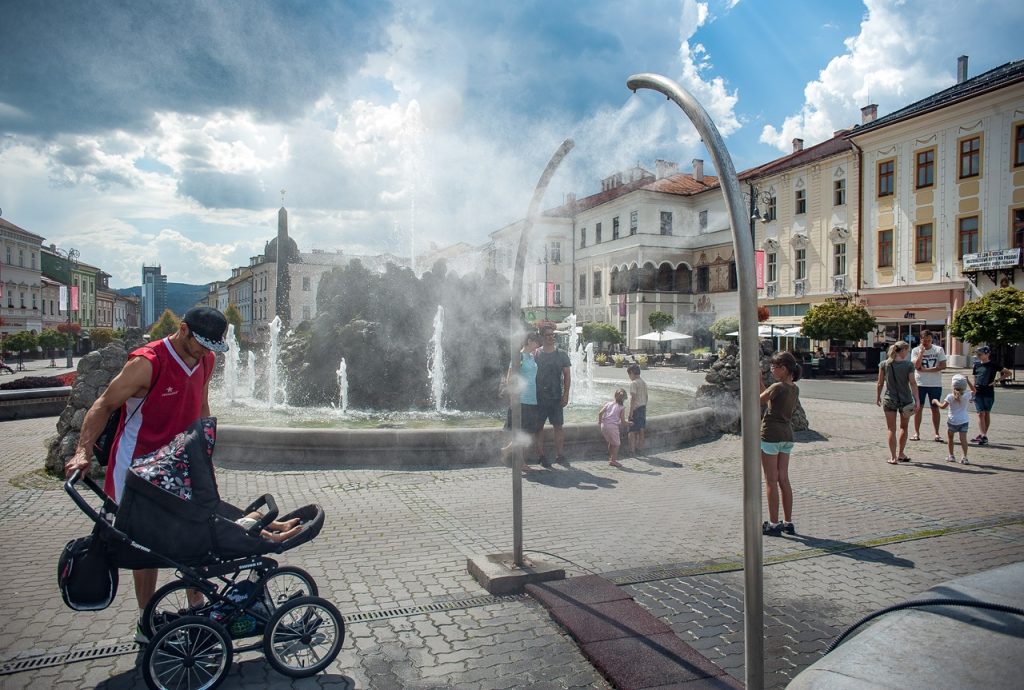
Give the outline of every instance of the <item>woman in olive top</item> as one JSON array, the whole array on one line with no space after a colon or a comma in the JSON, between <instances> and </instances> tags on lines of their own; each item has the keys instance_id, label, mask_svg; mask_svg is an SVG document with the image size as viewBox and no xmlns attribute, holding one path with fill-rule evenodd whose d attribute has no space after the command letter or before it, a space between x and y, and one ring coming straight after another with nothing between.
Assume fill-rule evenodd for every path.
<instances>
[{"instance_id":1,"label":"woman in olive top","mask_svg":"<svg viewBox=\"0 0 1024 690\"><path fill-rule=\"evenodd\" d=\"M770 360L770 371L776 381L766 388L762 378L760 401L768 406L761 423L761 443L762 467L765 475L769 520L763 523L762 530L764 535L779 536L784 532L795 535L795 527L792 520L793 494L788 472L790 454L794 445L791 418L798 403L799 389L794 383L800 379L801 370L793 355L788 352L778 352ZM780 494L785 521L779 521L779 505Z\"/></svg>"},{"instance_id":2,"label":"woman in olive top","mask_svg":"<svg viewBox=\"0 0 1024 690\"><path fill-rule=\"evenodd\" d=\"M907 342L899 341L889 347L886 359L880 363L876 386L876 405L881 406L885 414L888 431L888 442L890 453L889 464L895 465L899 462L909 462L910 458L905 455L909 421L916 413L920 404L913 362L908 359L910 347ZM899 426L898 445L896 429L898 415ZM886 390L882 396L883 385Z\"/></svg>"}]
</instances>

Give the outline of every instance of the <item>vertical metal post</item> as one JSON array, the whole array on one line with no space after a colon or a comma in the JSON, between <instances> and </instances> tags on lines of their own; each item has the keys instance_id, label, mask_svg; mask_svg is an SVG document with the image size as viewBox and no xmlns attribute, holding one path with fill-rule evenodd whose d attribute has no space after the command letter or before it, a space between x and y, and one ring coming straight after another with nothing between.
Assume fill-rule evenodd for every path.
<instances>
[{"instance_id":1,"label":"vertical metal post","mask_svg":"<svg viewBox=\"0 0 1024 690\"><path fill-rule=\"evenodd\" d=\"M761 478L759 438L759 341L757 335L757 304L753 242L745 232L743 199L734 165L717 128L705 110L693 96L670 79L656 74L645 73L630 76L626 86L634 91L643 87L660 92L679 106L695 126L714 162L729 212L737 265L739 310L742 445L743 453L744 610L745 646L745 683L747 690L763 690L763 549L761 529Z\"/></svg>"},{"instance_id":2,"label":"vertical metal post","mask_svg":"<svg viewBox=\"0 0 1024 690\"><path fill-rule=\"evenodd\" d=\"M524 266L531 233L549 182L563 159L574 147L573 139L566 139L552 156L538 181L528 210L518 245L512 283L509 344L510 350L509 372L511 376L519 376L519 353L522 344L521 303ZM522 470L524 462L524 448L516 437L521 425L521 412L517 396L510 395L511 421L510 435L513 443L512 486L513 514L513 566L523 567L522 502ZM545 309L547 302L547 284L544 285ZM545 263L545 278L547 267Z\"/></svg>"}]
</instances>

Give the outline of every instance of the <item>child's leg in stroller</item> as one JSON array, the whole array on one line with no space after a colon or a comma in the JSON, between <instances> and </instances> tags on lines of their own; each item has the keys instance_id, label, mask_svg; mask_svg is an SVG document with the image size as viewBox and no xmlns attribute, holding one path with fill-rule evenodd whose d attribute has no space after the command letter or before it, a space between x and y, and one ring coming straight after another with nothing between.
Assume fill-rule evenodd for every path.
<instances>
[{"instance_id":1,"label":"child's leg in stroller","mask_svg":"<svg viewBox=\"0 0 1024 690\"><path fill-rule=\"evenodd\" d=\"M290 538L300 531L300 518L295 518L285 521L271 521L261 533L262 537L276 543ZM257 511L253 511L237 522L245 520L259 521L263 516Z\"/></svg>"}]
</instances>

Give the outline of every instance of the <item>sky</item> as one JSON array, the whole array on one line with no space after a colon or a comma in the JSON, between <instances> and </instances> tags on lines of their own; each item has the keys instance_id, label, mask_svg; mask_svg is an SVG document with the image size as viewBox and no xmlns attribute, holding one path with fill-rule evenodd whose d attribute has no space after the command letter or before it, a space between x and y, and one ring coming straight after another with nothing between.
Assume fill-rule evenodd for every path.
<instances>
[{"instance_id":1,"label":"sky","mask_svg":"<svg viewBox=\"0 0 1024 690\"><path fill-rule=\"evenodd\" d=\"M245 266L275 234L281 201L289 209L290 231L301 249L415 256L459 241L480 246L492 232L523 217L545 163L567 137L576 143L549 186L543 207L558 206L569 192L582 197L600 190L600 179L636 164L653 171L656 158L676 161L687 172L693 157L711 161L681 109L650 90L632 94L624 84L630 75L648 71L669 77L698 97L722 134L738 171L790 153L794 137L811 146L860 121L860 107L875 102L881 116L955 83L957 56L968 55L970 77L1024 56L1019 39L1024 7L1018 0L615 0L523 0L495 3L465 0L5 0L0 35L0 211L3 218L107 271L112 287L139 285L142 265L161 265L170 282L202 283L229 278L232 267Z\"/></svg>"}]
</instances>

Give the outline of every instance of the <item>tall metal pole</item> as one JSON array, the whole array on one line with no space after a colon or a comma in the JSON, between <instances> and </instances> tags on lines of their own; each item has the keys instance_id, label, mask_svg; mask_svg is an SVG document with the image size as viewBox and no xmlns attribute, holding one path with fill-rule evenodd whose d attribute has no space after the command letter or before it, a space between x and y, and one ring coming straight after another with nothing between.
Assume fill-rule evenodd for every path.
<instances>
[{"instance_id":1,"label":"tall metal pole","mask_svg":"<svg viewBox=\"0 0 1024 690\"><path fill-rule=\"evenodd\" d=\"M71 315L72 293L72 277L73 267L77 262L79 254L78 250L74 249L70 249L66 251L67 257L68 273L67 288L68 292L67 297L67 325L68 323L67 336L66 368L73 368L73 337L71 329L72 319Z\"/></svg>"},{"instance_id":2,"label":"tall metal pole","mask_svg":"<svg viewBox=\"0 0 1024 690\"><path fill-rule=\"evenodd\" d=\"M533 226L538 215L543 197L550 181L561 162L574 146L573 139L566 139L550 159L537 184L527 213L517 250L512 286L509 342L510 352L509 372L511 376L519 377L519 354L522 344L521 313L521 296L526 255ZM517 567L523 567L522 502L522 472L524 456L524 448L517 438L521 425L521 412L518 394L510 394L511 424L510 431L513 447L512 486L513 510L513 564ZM547 298L545 284L545 304ZM513 391L515 386L508 386Z\"/></svg>"},{"instance_id":3,"label":"tall metal pole","mask_svg":"<svg viewBox=\"0 0 1024 690\"><path fill-rule=\"evenodd\" d=\"M716 126L700 103L689 93L670 79L656 74L644 73L631 76L627 81L627 87L634 91L641 88L658 91L676 103L690 119L700 135L714 162L729 212L738 272L742 444L743 454L744 609L745 647L745 683L747 690L763 690L763 549L761 529L761 486L759 440L759 342L757 336L757 304L753 244L745 229L743 200L733 162Z\"/></svg>"}]
</instances>

